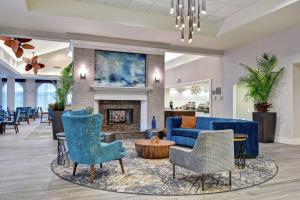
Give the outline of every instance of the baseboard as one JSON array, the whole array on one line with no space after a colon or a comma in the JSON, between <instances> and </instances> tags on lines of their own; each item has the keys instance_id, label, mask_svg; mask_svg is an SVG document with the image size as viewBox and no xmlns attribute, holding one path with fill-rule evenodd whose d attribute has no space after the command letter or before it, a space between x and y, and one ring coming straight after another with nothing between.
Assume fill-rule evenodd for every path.
<instances>
[{"instance_id":1,"label":"baseboard","mask_svg":"<svg viewBox=\"0 0 300 200\"><path fill-rule=\"evenodd\" d=\"M276 142L281 143L293 145L300 145L300 138L294 138L294 139L282 137L278 137L276 140Z\"/></svg>"}]
</instances>

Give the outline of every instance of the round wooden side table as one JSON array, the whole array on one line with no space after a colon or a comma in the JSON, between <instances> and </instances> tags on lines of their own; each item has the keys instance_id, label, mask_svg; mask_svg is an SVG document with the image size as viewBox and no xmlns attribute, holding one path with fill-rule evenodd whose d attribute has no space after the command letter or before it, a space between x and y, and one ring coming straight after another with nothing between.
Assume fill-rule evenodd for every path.
<instances>
[{"instance_id":1,"label":"round wooden side table","mask_svg":"<svg viewBox=\"0 0 300 200\"><path fill-rule=\"evenodd\" d=\"M237 148L235 148L235 163L238 167L239 168L245 168L246 163L245 148L245 144L248 138L248 135L239 133L235 133L234 136L234 143L238 144L237 145Z\"/></svg>"},{"instance_id":2,"label":"round wooden side table","mask_svg":"<svg viewBox=\"0 0 300 200\"><path fill-rule=\"evenodd\" d=\"M169 147L175 145L175 142L166 140L159 140L159 143L152 143L151 140L143 139L140 140L136 140L135 144L135 148L138 155L139 156L143 158L152 159L159 159L168 158L169 156Z\"/></svg>"}]
</instances>

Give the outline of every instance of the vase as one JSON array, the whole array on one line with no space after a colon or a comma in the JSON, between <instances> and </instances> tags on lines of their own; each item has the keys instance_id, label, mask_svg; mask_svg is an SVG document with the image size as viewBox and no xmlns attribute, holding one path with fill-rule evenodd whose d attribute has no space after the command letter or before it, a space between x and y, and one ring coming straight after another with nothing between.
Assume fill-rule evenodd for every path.
<instances>
[{"instance_id":1,"label":"vase","mask_svg":"<svg viewBox=\"0 0 300 200\"><path fill-rule=\"evenodd\" d=\"M152 118L152 123L151 124L152 126L151 127L152 129L156 129L156 120L154 115Z\"/></svg>"}]
</instances>

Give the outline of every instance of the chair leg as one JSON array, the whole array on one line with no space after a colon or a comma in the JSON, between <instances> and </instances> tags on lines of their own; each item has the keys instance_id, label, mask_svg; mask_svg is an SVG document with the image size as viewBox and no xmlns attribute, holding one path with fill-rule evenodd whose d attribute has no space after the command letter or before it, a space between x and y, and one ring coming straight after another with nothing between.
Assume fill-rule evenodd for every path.
<instances>
[{"instance_id":1,"label":"chair leg","mask_svg":"<svg viewBox=\"0 0 300 200\"><path fill-rule=\"evenodd\" d=\"M102 169L103 168L103 164L101 162L100 164L100 168Z\"/></svg>"},{"instance_id":2,"label":"chair leg","mask_svg":"<svg viewBox=\"0 0 300 200\"><path fill-rule=\"evenodd\" d=\"M175 164L173 164L173 179L175 179L175 171L176 173L175 168Z\"/></svg>"},{"instance_id":3,"label":"chair leg","mask_svg":"<svg viewBox=\"0 0 300 200\"><path fill-rule=\"evenodd\" d=\"M232 173L233 172L229 171L229 185L231 188L232 184Z\"/></svg>"},{"instance_id":4,"label":"chair leg","mask_svg":"<svg viewBox=\"0 0 300 200\"><path fill-rule=\"evenodd\" d=\"M6 125L4 123L3 128L3 133L7 132L6 131Z\"/></svg>"},{"instance_id":5,"label":"chair leg","mask_svg":"<svg viewBox=\"0 0 300 200\"><path fill-rule=\"evenodd\" d=\"M18 124L16 124L17 130L18 134L19 133Z\"/></svg>"},{"instance_id":6,"label":"chair leg","mask_svg":"<svg viewBox=\"0 0 300 200\"><path fill-rule=\"evenodd\" d=\"M94 165L90 165L90 176L91 182L92 184L95 178L95 170Z\"/></svg>"},{"instance_id":7,"label":"chair leg","mask_svg":"<svg viewBox=\"0 0 300 200\"><path fill-rule=\"evenodd\" d=\"M14 124L15 131L16 135L18 133L16 124Z\"/></svg>"},{"instance_id":8,"label":"chair leg","mask_svg":"<svg viewBox=\"0 0 300 200\"><path fill-rule=\"evenodd\" d=\"M125 172L122 159L119 159L119 161L123 175Z\"/></svg>"},{"instance_id":9,"label":"chair leg","mask_svg":"<svg viewBox=\"0 0 300 200\"><path fill-rule=\"evenodd\" d=\"M78 163L76 162L75 161L73 168L73 176L75 176L76 171Z\"/></svg>"},{"instance_id":10,"label":"chair leg","mask_svg":"<svg viewBox=\"0 0 300 200\"><path fill-rule=\"evenodd\" d=\"M206 190L205 189L205 176L206 175L202 174L202 179L201 177L202 185L202 191Z\"/></svg>"}]
</instances>

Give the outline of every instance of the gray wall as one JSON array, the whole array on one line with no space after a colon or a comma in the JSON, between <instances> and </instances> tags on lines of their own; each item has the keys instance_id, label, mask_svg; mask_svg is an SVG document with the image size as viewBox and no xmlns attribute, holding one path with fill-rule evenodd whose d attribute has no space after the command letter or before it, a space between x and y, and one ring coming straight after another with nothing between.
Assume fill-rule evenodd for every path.
<instances>
[{"instance_id":1,"label":"gray wall","mask_svg":"<svg viewBox=\"0 0 300 200\"><path fill-rule=\"evenodd\" d=\"M94 84L94 50L92 49L74 48L74 84L72 94L72 108L75 109L85 108L89 107L93 108L94 107L93 92L90 88L90 85ZM83 69L87 70L86 71L86 79L80 79L80 71Z\"/></svg>"},{"instance_id":2,"label":"gray wall","mask_svg":"<svg viewBox=\"0 0 300 200\"><path fill-rule=\"evenodd\" d=\"M164 126L164 89L165 85L164 72L164 56L162 55L147 55L146 65L147 69L147 81L148 87L154 88L148 94L148 103L147 107L148 117L147 115L148 121L148 128L151 127L152 116L156 116L157 128L163 128ZM153 74L157 71L160 73L160 81L159 83L155 83Z\"/></svg>"}]
</instances>

